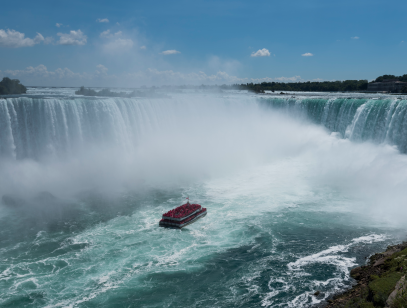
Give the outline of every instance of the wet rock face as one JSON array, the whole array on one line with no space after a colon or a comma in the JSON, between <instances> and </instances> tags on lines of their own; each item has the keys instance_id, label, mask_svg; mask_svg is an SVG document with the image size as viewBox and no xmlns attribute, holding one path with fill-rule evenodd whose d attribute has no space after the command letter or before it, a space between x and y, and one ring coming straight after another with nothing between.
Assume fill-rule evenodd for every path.
<instances>
[{"instance_id":1,"label":"wet rock face","mask_svg":"<svg viewBox=\"0 0 407 308\"><path fill-rule=\"evenodd\" d=\"M355 280L359 280L361 277L361 273L362 269L361 267L357 267L357 268L352 269L350 273L351 277L355 279Z\"/></svg>"},{"instance_id":2,"label":"wet rock face","mask_svg":"<svg viewBox=\"0 0 407 308\"><path fill-rule=\"evenodd\" d=\"M407 308L407 283L405 279L407 272L407 241L401 244L393 246L389 246L385 252L376 254L370 257L368 265L355 268L351 270L350 275L358 282L353 288L335 297L326 303L326 307L334 308L355 307L375 308L373 307L402 308Z\"/></svg>"},{"instance_id":3,"label":"wet rock face","mask_svg":"<svg viewBox=\"0 0 407 308\"><path fill-rule=\"evenodd\" d=\"M407 291L407 287L406 276L403 276L398 282L393 292L391 293L386 302L386 306L389 307L393 308L404 307L402 306L407 307L407 297L406 295Z\"/></svg>"},{"instance_id":4,"label":"wet rock face","mask_svg":"<svg viewBox=\"0 0 407 308\"><path fill-rule=\"evenodd\" d=\"M18 196L6 194L2 196L2 203L7 206L10 207L16 208L19 207L26 205L26 201Z\"/></svg>"}]
</instances>

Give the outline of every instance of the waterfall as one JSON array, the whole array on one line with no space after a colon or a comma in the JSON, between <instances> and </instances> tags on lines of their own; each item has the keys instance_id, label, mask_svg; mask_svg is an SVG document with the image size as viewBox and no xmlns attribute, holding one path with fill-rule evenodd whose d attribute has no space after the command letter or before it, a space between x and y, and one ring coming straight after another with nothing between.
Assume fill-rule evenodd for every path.
<instances>
[{"instance_id":1,"label":"waterfall","mask_svg":"<svg viewBox=\"0 0 407 308\"><path fill-rule=\"evenodd\" d=\"M124 150L128 150L135 145L140 134L156 126L160 106L159 102L153 103L147 100L141 101L122 98L95 99L83 98L69 99L37 98L21 97L17 98L9 98L0 100L0 156L18 159L30 158L35 160L51 156L62 157L68 155L77 150L96 145L118 146Z\"/></svg>"},{"instance_id":2,"label":"waterfall","mask_svg":"<svg viewBox=\"0 0 407 308\"><path fill-rule=\"evenodd\" d=\"M407 100L395 99L379 99L335 98L328 99L326 98L270 98L262 100L262 103L275 109L283 110L288 113L295 116L305 117L315 123L322 125L332 132L337 132L344 138L348 138L353 141L372 141L376 143L387 143L392 145L396 145L401 152L407 153Z\"/></svg>"},{"instance_id":3,"label":"waterfall","mask_svg":"<svg viewBox=\"0 0 407 308\"><path fill-rule=\"evenodd\" d=\"M130 151L135 148L142 137L153 131L165 130L172 122L179 126L192 115L188 123L193 123L204 115L209 119L223 114L234 117L234 110L240 110L242 101L247 111L256 109L258 105L251 97L242 95L242 99L222 97L218 95L193 97L189 95L179 99L150 99L110 98L74 98L70 97L60 98L36 98L24 97L0 99L0 157L19 160L28 158L38 160L54 157L62 158L72 155L78 151L97 146L114 147L123 151ZM260 106L266 105L276 109L282 110L291 116L306 118L317 124L322 125L332 132L338 132L342 137L355 141L372 141L376 143L386 143L397 146L401 152L407 153L407 101L398 99L316 98L270 98L261 100Z\"/></svg>"}]
</instances>

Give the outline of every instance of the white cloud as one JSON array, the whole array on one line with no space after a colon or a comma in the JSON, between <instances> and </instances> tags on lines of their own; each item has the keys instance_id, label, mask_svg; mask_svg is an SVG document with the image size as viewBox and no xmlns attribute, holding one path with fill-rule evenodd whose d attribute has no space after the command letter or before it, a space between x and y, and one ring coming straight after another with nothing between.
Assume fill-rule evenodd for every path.
<instances>
[{"instance_id":1,"label":"white cloud","mask_svg":"<svg viewBox=\"0 0 407 308\"><path fill-rule=\"evenodd\" d=\"M123 52L128 51L133 47L134 43L131 39L126 39L118 38L114 40L109 42L106 44L104 46L105 51L110 52L116 53L117 52Z\"/></svg>"},{"instance_id":2,"label":"white cloud","mask_svg":"<svg viewBox=\"0 0 407 308\"><path fill-rule=\"evenodd\" d=\"M43 65L35 67L30 66L23 70L9 70L0 72L1 75L20 79L23 84L49 86L79 86L83 85L90 86L107 86L118 85L126 87L137 87L143 85L151 86L152 85L179 85L224 84L246 83L277 82L294 82L303 81L300 76L271 78L270 77L258 78L240 78L222 71L212 74L207 74L201 71L197 72L184 73L171 70L161 71L155 68L151 68L141 71L116 75L109 74L107 69L103 64L98 64L94 73L76 73L67 68L59 68L54 71L48 71L47 67Z\"/></svg>"},{"instance_id":3,"label":"white cloud","mask_svg":"<svg viewBox=\"0 0 407 308\"><path fill-rule=\"evenodd\" d=\"M95 67L97 67L96 74L96 75L103 76L107 76L107 73L108 69L104 66L101 64L100 64Z\"/></svg>"},{"instance_id":4,"label":"white cloud","mask_svg":"<svg viewBox=\"0 0 407 308\"><path fill-rule=\"evenodd\" d=\"M146 48L146 46L141 46L140 48L141 50L145 50Z\"/></svg>"},{"instance_id":5,"label":"white cloud","mask_svg":"<svg viewBox=\"0 0 407 308\"><path fill-rule=\"evenodd\" d=\"M56 27L58 27L58 28L62 26L64 24L58 23L56 23Z\"/></svg>"},{"instance_id":6,"label":"white cloud","mask_svg":"<svg viewBox=\"0 0 407 308\"><path fill-rule=\"evenodd\" d=\"M232 59L223 59L217 56L212 56L208 59L206 67L209 71L214 72L222 71L227 73L230 74L237 74L242 65L239 61Z\"/></svg>"},{"instance_id":7,"label":"white cloud","mask_svg":"<svg viewBox=\"0 0 407 308\"><path fill-rule=\"evenodd\" d=\"M95 21L102 23L109 23L109 20L106 18L103 19L99 18Z\"/></svg>"},{"instance_id":8,"label":"white cloud","mask_svg":"<svg viewBox=\"0 0 407 308\"><path fill-rule=\"evenodd\" d=\"M53 37L46 37L44 41L44 44L48 44L46 45L53 43L54 39Z\"/></svg>"},{"instance_id":9,"label":"white cloud","mask_svg":"<svg viewBox=\"0 0 407 308\"><path fill-rule=\"evenodd\" d=\"M76 31L72 30L68 33L57 33L57 35L61 37L60 38L58 42L58 44L63 45L85 45L87 41L87 36L83 34L82 30L78 30Z\"/></svg>"},{"instance_id":10,"label":"white cloud","mask_svg":"<svg viewBox=\"0 0 407 308\"><path fill-rule=\"evenodd\" d=\"M39 32L33 39L29 38L25 38L25 34L17 31L8 29L6 30L0 29L0 47L16 48L23 47L30 47L40 43L40 42L44 41L44 38Z\"/></svg>"},{"instance_id":11,"label":"white cloud","mask_svg":"<svg viewBox=\"0 0 407 308\"><path fill-rule=\"evenodd\" d=\"M167 50L160 53L163 55L169 55L181 53L179 51L175 50Z\"/></svg>"},{"instance_id":12,"label":"white cloud","mask_svg":"<svg viewBox=\"0 0 407 308\"><path fill-rule=\"evenodd\" d=\"M111 30L105 30L107 31L103 31L100 35L101 38L112 38L116 36L117 37L122 35L122 31L119 31L115 33L114 34L109 31Z\"/></svg>"},{"instance_id":13,"label":"white cloud","mask_svg":"<svg viewBox=\"0 0 407 308\"><path fill-rule=\"evenodd\" d=\"M300 76L295 76L291 77L280 77L274 78L274 81L282 82L286 83L287 82L297 82L302 80Z\"/></svg>"},{"instance_id":14,"label":"white cloud","mask_svg":"<svg viewBox=\"0 0 407 308\"><path fill-rule=\"evenodd\" d=\"M305 53L301 55L304 57L310 57L315 56L311 53Z\"/></svg>"},{"instance_id":15,"label":"white cloud","mask_svg":"<svg viewBox=\"0 0 407 308\"><path fill-rule=\"evenodd\" d=\"M256 52L253 52L251 55L251 57L261 57L270 56L270 51L265 48L261 49Z\"/></svg>"},{"instance_id":16,"label":"white cloud","mask_svg":"<svg viewBox=\"0 0 407 308\"><path fill-rule=\"evenodd\" d=\"M107 31L103 31L100 35L101 38L106 38L110 36L111 35L110 30L105 30Z\"/></svg>"},{"instance_id":17,"label":"white cloud","mask_svg":"<svg viewBox=\"0 0 407 308\"><path fill-rule=\"evenodd\" d=\"M43 36L39 33L37 33L37 34L34 38L34 42L35 44L39 44L41 42L45 40Z\"/></svg>"},{"instance_id":18,"label":"white cloud","mask_svg":"<svg viewBox=\"0 0 407 308\"><path fill-rule=\"evenodd\" d=\"M356 40L360 39L360 37L356 36L355 37L351 37L351 39Z\"/></svg>"},{"instance_id":19,"label":"white cloud","mask_svg":"<svg viewBox=\"0 0 407 308\"><path fill-rule=\"evenodd\" d=\"M88 74L81 74L73 72L67 68L62 69L60 68L56 69L54 72L48 71L46 66L40 65L36 67L29 66L24 70L7 70L2 73L6 76L18 77L20 79L33 82L43 82L45 85L47 82L51 82L56 79L63 80L76 79L83 79Z\"/></svg>"}]
</instances>

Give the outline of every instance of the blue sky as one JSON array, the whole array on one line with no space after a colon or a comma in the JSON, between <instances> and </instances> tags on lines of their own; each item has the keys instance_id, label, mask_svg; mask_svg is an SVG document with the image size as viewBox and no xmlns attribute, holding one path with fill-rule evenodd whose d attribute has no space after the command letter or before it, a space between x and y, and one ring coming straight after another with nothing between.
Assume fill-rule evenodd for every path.
<instances>
[{"instance_id":1,"label":"blue sky","mask_svg":"<svg viewBox=\"0 0 407 308\"><path fill-rule=\"evenodd\" d=\"M407 75L407 1L346 0L338 1L321 0L251 1L119 1L7 1L0 12L0 76L10 76L30 85L102 86L109 85L122 85L132 87L157 84L202 84L269 81L371 79L383 74Z\"/></svg>"}]
</instances>

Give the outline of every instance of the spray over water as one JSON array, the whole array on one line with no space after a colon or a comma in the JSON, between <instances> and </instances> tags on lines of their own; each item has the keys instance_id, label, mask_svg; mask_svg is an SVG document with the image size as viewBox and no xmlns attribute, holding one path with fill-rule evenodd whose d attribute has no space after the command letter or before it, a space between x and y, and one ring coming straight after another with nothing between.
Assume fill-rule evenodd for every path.
<instances>
[{"instance_id":1,"label":"spray over water","mask_svg":"<svg viewBox=\"0 0 407 308\"><path fill-rule=\"evenodd\" d=\"M319 302L332 293L350 285L348 268L361 263L368 254L405 235L404 223L407 213L404 208L407 160L404 154L403 121L405 101L337 98L260 99L244 93L231 92L220 94L179 94L170 99L81 98L62 95L51 97L23 97L0 100L0 171L0 193L11 198L0 206L0 288L7 291L0 295L0 304L6 306L25 304L34 307L136 306L151 307L173 306L182 307L240 307L277 306L306 307ZM178 205L188 195L208 208L208 217L184 230L165 230L156 227L161 214ZM311 296L317 290L321 291L321 297Z\"/></svg>"}]
</instances>

